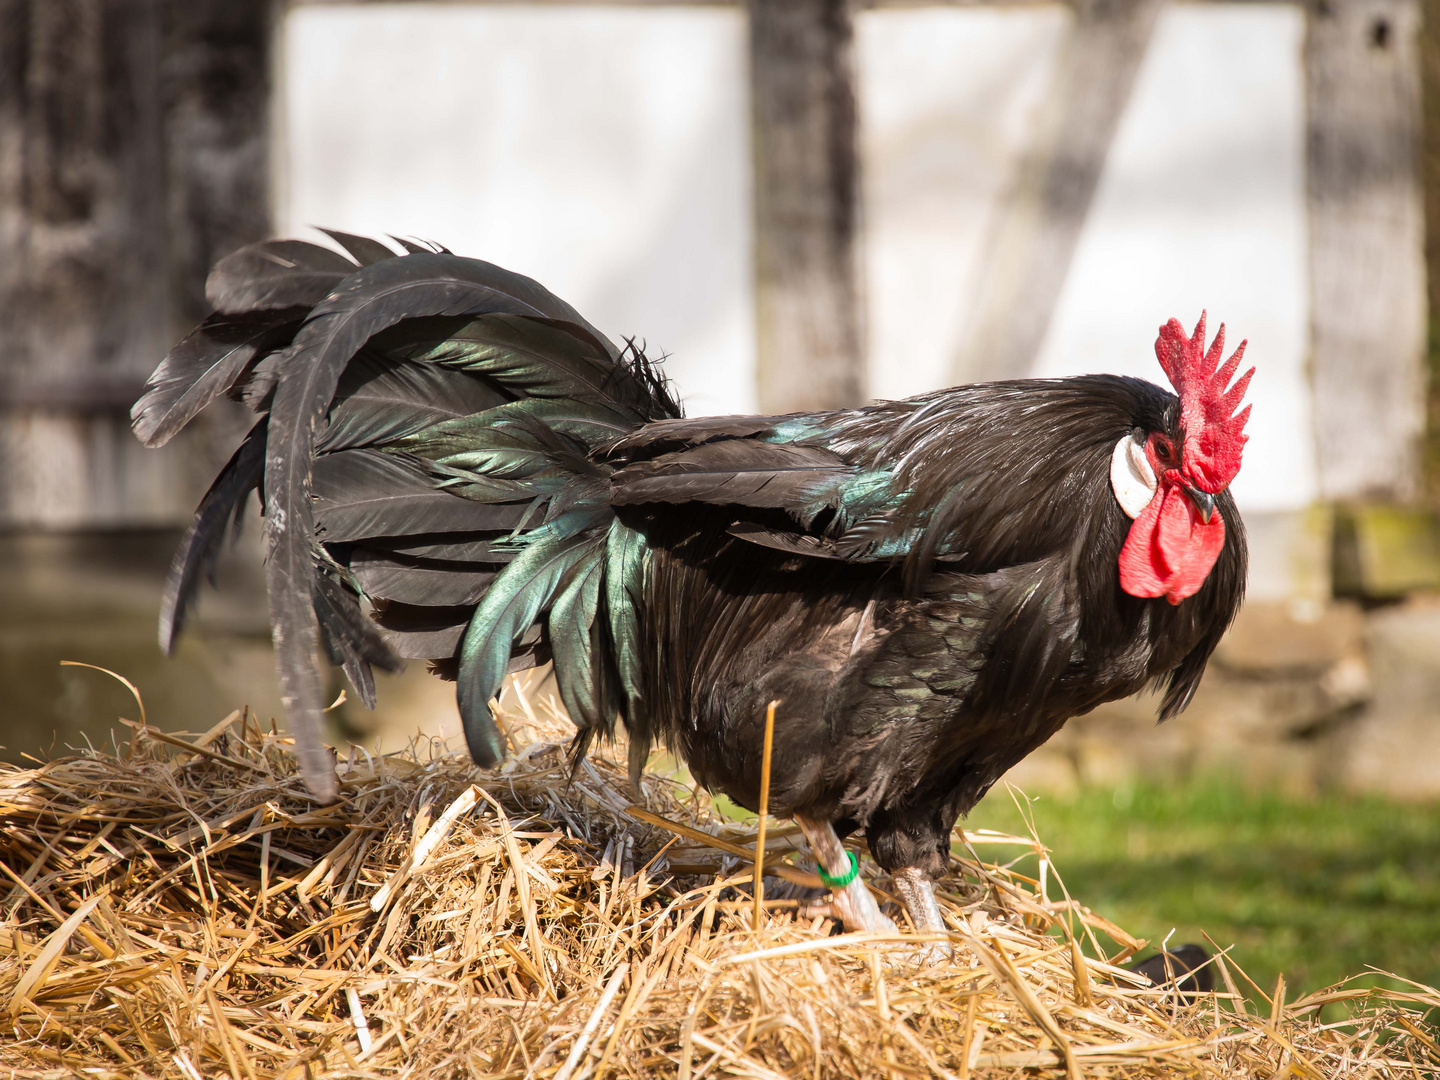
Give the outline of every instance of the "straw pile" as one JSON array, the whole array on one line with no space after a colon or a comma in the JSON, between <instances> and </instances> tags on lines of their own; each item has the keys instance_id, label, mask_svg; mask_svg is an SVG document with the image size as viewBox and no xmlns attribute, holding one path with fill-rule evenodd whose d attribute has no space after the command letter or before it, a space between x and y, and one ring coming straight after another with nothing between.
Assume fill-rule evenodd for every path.
<instances>
[{"instance_id":1,"label":"straw pile","mask_svg":"<svg viewBox=\"0 0 1440 1080\"><path fill-rule=\"evenodd\" d=\"M1259 1014L1245 1009L1234 964L1216 963L1225 992L1188 1002L1115 966L1143 944L1061 894L1048 863L1037 882L978 859L973 844L997 838L971 835L940 896L955 947L954 961L926 964L917 938L834 934L825 920L801 921L779 878L767 876L764 918L754 927L749 889L755 832L714 818L703 795L650 776L634 807L619 766L597 756L571 780L560 744L511 736L522 747L500 773L480 773L456 758L417 753L375 760L358 751L341 763L342 801L319 807L305 796L287 740L238 712L198 737L163 736L137 723L127 746L0 773L0 865L9 880L0 925L0 1000L13 1035L0 1043L0 1071L26 1076L224 1077L459 1076L577 1080L610 1076L973 1077L1027 1070L1073 1076L1440 1076L1440 1045L1422 1018L1440 999L1430 987L1397 994L1339 987L1290 1002L1278 985ZM764 861L791 882L810 880L794 830L775 822ZM1352 1012L1346 1024L1321 1024L1320 1006L1344 1000ZM517 722L538 723L528 700Z\"/></svg>"}]
</instances>

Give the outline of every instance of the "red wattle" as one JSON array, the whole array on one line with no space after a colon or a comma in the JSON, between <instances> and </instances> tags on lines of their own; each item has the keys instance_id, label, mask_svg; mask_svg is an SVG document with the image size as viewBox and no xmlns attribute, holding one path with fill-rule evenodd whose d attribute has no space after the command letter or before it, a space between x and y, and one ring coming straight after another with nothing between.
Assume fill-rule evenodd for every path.
<instances>
[{"instance_id":1,"label":"red wattle","mask_svg":"<svg viewBox=\"0 0 1440 1080\"><path fill-rule=\"evenodd\" d=\"M1121 587L1131 595L1144 598L1164 596L1171 604L1177 604L1200 589L1223 547L1225 535L1224 519L1216 511L1208 524L1203 521L1194 505L1180 488L1165 484L1133 523L1119 557Z\"/></svg>"}]
</instances>

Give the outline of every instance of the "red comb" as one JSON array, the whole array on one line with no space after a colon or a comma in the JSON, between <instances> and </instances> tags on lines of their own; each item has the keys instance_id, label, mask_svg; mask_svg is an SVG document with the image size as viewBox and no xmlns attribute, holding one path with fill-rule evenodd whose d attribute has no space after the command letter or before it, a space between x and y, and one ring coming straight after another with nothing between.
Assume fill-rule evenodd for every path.
<instances>
[{"instance_id":1,"label":"red comb","mask_svg":"<svg viewBox=\"0 0 1440 1080\"><path fill-rule=\"evenodd\" d=\"M1219 364L1224 348L1225 327L1222 323L1208 351L1204 351L1206 315L1203 311L1192 335L1187 337L1180 322L1172 317L1160 330L1155 345L1157 358L1181 400L1184 441L1181 469L1197 487L1214 495L1224 490L1240 470L1242 449L1248 437L1242 431L1251 411L1250 405L1236 413L1255 370L1251 368L1227 389L1241 362L1246 344L1244 340L1223 365Z\"/></svg>"}]
</instances>

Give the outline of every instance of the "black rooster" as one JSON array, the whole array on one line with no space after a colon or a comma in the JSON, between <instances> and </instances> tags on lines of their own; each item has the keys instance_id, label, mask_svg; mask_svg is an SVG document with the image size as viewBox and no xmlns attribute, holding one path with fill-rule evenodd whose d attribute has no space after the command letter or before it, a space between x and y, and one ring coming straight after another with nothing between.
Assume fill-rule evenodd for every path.
<instances>
[{"instance_id":1,"label":"black rooster","mask_svg":"<svg viewBox=\"0 0 1440 1080\"><path fill-rule=\"evenodd\" d=\"M553 659L560 693L577 728L575 755L624 721L637 775L655 739L678 751L700 783L757 807L765 705L780 699L770 808L801 823L833 883L835 910L850 927L888 927L836 838L860 827L919 930L943 929L930 883L948 868L950 830L1002 774L1076 715L1152 684L1163 687L1162 720L1184 709L1243 595L1247 551L1228 485L1238 470L1248 410L1235 414L1250 374L1231 386L1244 345L1221 367L1223 327L1206 353L1203 320L1189 339L1174 319L1161 329L1156 352L1179 397L1143 380L1101 375L968 386L851 410L783 416L686 419L639 349L620 351L570 307L532 281L483 262L409 244L403 257L372 240L331 232L354 259L297 240L257 243L220 260L207 283L216 312L164 360L132 414L139 438L158 446L221 393L246 401L261 417L206 495L174 562L161 616L161 646L170 650L198 581L254 487L263 493L270 606L282 693L308 785L323 800L336 794L332 762L321 742L322 683L311 658L322 643L367 704L374 701L370 668L423 657L454 679L470 752L485 767L505 750L488 705L508 672Z\"/></svg>"}]
</instances>

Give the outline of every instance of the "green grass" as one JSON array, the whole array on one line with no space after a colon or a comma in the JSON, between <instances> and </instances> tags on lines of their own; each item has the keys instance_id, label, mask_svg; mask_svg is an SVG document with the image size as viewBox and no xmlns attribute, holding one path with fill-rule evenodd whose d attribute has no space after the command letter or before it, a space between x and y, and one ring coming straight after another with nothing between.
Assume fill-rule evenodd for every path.
<instances>
[{"instance_id":1,"label":"green grass","mask_svg":"<svg viewBox=\"0 0 1440 1080\"><path fill-rule=\"evenodd\" d=\"M1072 897L1156 947L1174 929L1170 944L1205 943L1200 930L1207 932L1268 995L1283 971L1289 1000L1376 967L1433 986L1440 986L1440 804L1393 803L1379 798L1330 796L1311 799L1249 789L1236 782L1214 777L1191 782L1086 790L1068 798L1041 794L1030 801L1034 825ZM992 791L962 824L1028 836L1029 829L1010 794L1002 787ZM978 850L987 861L1014 860L1017 870L1035 876L1037 857L1031 851L986 845ZM715 809L738 820L754 817L722 796L715 799ZM1404 988L1402 983L1371 974L1356 984ZM1237 976L1240 988L1256 1001L1259 997Z\"/></svg>"},{"instance_id":2,"label":"green grass","mask_svg":"<svg viewBox=\"0 0 1440 1080\"><path fill-rule=\"evenodd\" d=\"M1204 943L1200 930L1209 932L1268 994L1283 971L1289 1000L1375 966L1430 985L1440 984L1440 805L1397 804L1374 798L1325 797L1311 800L1248 790L1235 783L1218 780L1082 792L1072 797L1039 796L1031 801L1035 826L1072 896L1133 934L1159 942L1174 928L1171 944ZM1005 789L992 790L964 825L1028 834L1021 814ZM1017 868L1033 874L1036 856L988 846L980 850L986 859L1018 858ZM1368 984L1401 986L1376 976Z\"/></svg>"}]
</instances>

